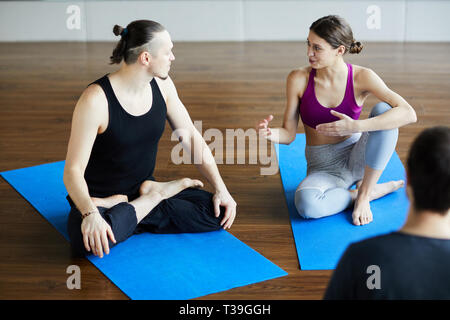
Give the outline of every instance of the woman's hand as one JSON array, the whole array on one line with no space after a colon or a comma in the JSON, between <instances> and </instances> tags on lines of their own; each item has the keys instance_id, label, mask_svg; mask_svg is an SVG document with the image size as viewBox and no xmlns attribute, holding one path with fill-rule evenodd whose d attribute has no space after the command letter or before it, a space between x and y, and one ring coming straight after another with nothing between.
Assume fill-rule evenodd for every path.
<instances>
[{"instance_id":1,"label":"woman's hand","mask_svg":"<svg viewBox=\"0 0 450 320\"><path fill-rule=\"evenodd\" d=\"M273 120L273 115L269 115L268 117L260 121L259 122L256 127L257 132L261 135L266 139L270 140L272 133L271 129L269 127L269 122Z\"/></svg>"},{"instance_id":2,"label":"woman's hand","mask_svg":"<svg viewBox=\"0 0 450 320\"><path fill-rule=\"evenodd\" d=\"M91 251L92 250L93 254L102 258L103 256L103 251L107 254L109 254L109 250L108 235L112 242L116 243L112 230L109 224L105 221L97 210L97 211L84 218L81 225L81 230L83 237L84 244L87 251Z\"/></svg>"},{"instance_id":3,"label":"woman's hand","mask_svg":"<svg viewBox=\"0 0 450 320\"><path fill-rule=\"evenodd\" d=\"M331 110L331 114L341 119L330 123L321 124L316 126L316 130L320 133L329 136L344 136L359 132L357 126L357 121L344 114Z\"/></svg>"}]
</instances>

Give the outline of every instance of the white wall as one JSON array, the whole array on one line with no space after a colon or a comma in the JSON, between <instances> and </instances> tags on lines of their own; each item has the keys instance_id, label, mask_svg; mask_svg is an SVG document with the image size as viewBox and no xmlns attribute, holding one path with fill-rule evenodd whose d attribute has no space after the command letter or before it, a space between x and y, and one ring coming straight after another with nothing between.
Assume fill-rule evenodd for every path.
<instances>
[{"instance_id":1,"label":"white wall","mask_svg":"<svg viewBox=\"0 0 450 320\"><path fill-rule=\"evenodd\" d=\"M115 23L124 26L133 20L146 19L158 21L168 29L174 41L252 41L305 40L311 23L320 17L330 14L339 14L350 23L356 40L367 41L450 41L450 20L448 16L450 12L450 1L403 0L381 1L359 1L353 0L320 1L230 0L167 0L165 1L8 1L0 2L0 41L112 41L117 40L111 31Z\"/></svg>"}]
</instances>

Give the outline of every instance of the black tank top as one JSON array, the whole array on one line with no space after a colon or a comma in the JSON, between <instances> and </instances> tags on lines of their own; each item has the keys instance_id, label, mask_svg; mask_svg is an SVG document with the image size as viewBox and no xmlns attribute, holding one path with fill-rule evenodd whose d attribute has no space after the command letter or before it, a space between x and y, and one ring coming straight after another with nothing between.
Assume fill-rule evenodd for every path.
<instances>
[{"instance_id":1,"label":"black tank top","mask_svg":"<svg viewBox=\"0 0 450 320\"><path fill-rule=\"evenodd\" d=\"M154 180L153 176L159 140L164 130L167 110L166 105L155 79L150 82L152 93L152 106L148 112L139 116L134 116L125 111L119 102L112 88L107 74L94 82L101 86L104 91L108 101L109 119L107 128L102 134L98 134L94 143L89 161L86 168L84 176L88 186L90 197L105 197L115 194L124 194L128 196L130 202L139 196L139 187L144 180Z\"/></svg>"}]
</instances>

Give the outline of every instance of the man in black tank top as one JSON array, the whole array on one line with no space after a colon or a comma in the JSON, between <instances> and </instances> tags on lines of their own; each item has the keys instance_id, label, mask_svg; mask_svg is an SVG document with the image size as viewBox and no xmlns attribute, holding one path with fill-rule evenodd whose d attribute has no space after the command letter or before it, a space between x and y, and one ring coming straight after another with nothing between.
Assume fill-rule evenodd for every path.
<instances>
[{"instance_id":1,"label":"man in black tank top","mask_svg":"<svg viewBox=\"0 0 450 320\"><path fill-rule=\"evenodd\" d=\"M157 22L146 20L132 21L125 29L116 25L112 31L121 38L111 57L111 63L125 62L118 71L106 75L90 84L82 94L75 108L72 121L72 127L64 171L64 181L68 194L67 199L71 206L68 222L68 233L74 253L85 255L91 252L100 257L108 253L111 246L128 238L133 234L143 232L166 233L201 232L230 228L236 216L236 204L223 182L213 157L203 138L194 126L186 109L179 98L174 84L168 74L171 63L175 58L172 52L173 45L168 32ZM185 148L196 159L202 153L202 161L197 167L215 190L214 194L198 189L203 186L201 181L187 178L166 182L156 182L153 177L158 143L164 129L166 118Z\"/></svg>"}]
</instances>

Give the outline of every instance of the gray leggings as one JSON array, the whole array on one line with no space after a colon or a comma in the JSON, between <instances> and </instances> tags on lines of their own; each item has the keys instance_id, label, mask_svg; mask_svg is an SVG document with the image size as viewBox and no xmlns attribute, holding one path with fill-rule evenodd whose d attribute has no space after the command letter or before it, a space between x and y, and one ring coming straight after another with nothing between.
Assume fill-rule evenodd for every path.
<instances>
[{"instance_id":1,"label":"gray leggings","mask_svg":"<svg viewBox=\"0 0 450 320\"><path fill-rule=\"evenodd\" d=\"M338 213L346 209L351 203L351 196L348 190L355 183L364 177L364 169L366 165L377 170L384 170L394 151L398 137L398 129L396 129L359 133L355 133L349 138L340 143L315 146L306 146L305 153L307 164L307 176L298 187L295 194L295 205L300 215L305 218L320 218ZM390 105L384 102L380 102L373 107L369 117L375 117L391 109Z\"/></svg>"}]
</instances>

